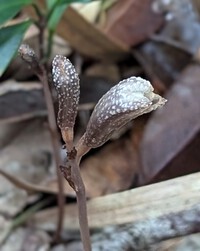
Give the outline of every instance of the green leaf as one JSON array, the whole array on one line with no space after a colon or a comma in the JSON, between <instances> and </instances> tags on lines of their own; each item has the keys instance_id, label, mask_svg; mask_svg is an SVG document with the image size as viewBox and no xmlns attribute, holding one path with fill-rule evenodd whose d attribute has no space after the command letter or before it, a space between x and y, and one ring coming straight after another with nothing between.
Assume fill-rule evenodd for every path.
<instances>
[{"instance_id":1,"label":"green leaf","mask_svg":"<svg viewBox=\"0 0 200 251\"><path fill-rule=\"evenodd\" d=\"M20 45L24 35L26 31L32 22L30 21L26 21L15 25L4 27L0 29L0 53L1 57L0 64L0 75L1 77L3 73L7 67L11 60L12 60Z\"/></svg>"},{"instance_id":2,"label":"green leaf","mask_svg":"<svg viewBox=\"0 0 200 251\"><path fill-rule=\"evenodd\" d=\"M48 28L51 30L55 30L56 27L62 16L68 5L69 4L58 3L60 4L57 4L52 12L52 13L48 21Z\"/></svg>"},{"instance_id":3,"label":"green leaf","mask_svg":"<svg viewBox=\"0 0 200 251\"><path fill-rule=\"evenodd\" d=\"M81 3L87 3L95 0L46 0L47 9L51 12L48 22L48 28L52 31L54 31L64 12L68 6L69 4L78 2Z\"/></svg>"},{"instance_id":4,"label":"green leaf","mask_svg":"<svg viewBox=\"0 0 200 251\"><path fill-rule=\"evenodd\" d=\"M34 1L32 0L0 0L0 26L8 20L14 17L23 7L32 3Z\"/></svg>"},{"instance_id":5,"label":"green leaf","mask_svg":"<svg viewBox=\"0 0 200 251\"><path fill-rule=\"evenodd\" d=\"M61 4L65 3L69 4L74 3L88 3L96 0L61 0L61 2L60 0Z\"/></svg>"},{"instance_id":6,"label":"green leaf","mask_svg":"<svg viewBox=\"0 0 200 251\"><path fill-rule=\"evenodd\" d=\"M55 4L59 4L60 0L46 0L46 4L48 11L49 9L50 11L51 7L52 9Z\"/></svg>"}]
</instances>

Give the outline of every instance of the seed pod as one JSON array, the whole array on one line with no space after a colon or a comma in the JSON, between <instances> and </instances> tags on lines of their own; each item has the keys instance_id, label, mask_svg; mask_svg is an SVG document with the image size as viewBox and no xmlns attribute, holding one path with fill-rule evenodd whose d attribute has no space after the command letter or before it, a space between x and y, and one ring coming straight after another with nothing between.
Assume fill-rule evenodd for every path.
<instances>
[{"instance_id":1,"label":"seed pod","mask_svg":"<svg viewBox=\"0 0 200 251\"><path fill-rule=\"evenodd\" d=\"M143 79L139 77L131 77L127 79L120 82L115 86L110 89L99 101L95 107L93 112L91 116L85 133L79 142L77 147L80 155L87 151L91 148L95 148L100 146L106 142L110 138L114 131L119 129L131 120L145 113L150 112L163 105L167 101L159 95L153 93L153 88L149 81Z\"/></svg>"},{"instance_id":2,"label":"seed pod","mask_svg":"<svg viewBox=\"0 0 200 251\"><path fill-rule=\"evenodd\" d=\"M52 69L53 81L57 91L59 104L59 107L57 123L61 130L63 138L66 144L69 143L71 144L73 140L73 129L75 121L77 115L78 107L80 92L79 78L74 67L71 63L66 57L60 55L56 55L54 59L52 65Z\"/></svg>"}]
</instances>

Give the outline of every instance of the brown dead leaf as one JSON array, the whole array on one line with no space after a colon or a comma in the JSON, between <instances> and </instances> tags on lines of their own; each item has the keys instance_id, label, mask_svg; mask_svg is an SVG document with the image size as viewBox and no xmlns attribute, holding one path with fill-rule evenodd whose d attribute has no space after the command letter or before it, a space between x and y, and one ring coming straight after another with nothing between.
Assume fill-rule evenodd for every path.
<instances>
[{"instance_id":1,"label":"brown dead leaf","mask_svg":"<svg viewBox=\"0 0 200 251\"><path fill-rule=\"evenodd\" d=\"M136 174L138 167L138 157L137 152L134 146L130 140L121 139L117 141L113 142L108 145L103 147L100 151L85 159L81 164L81 174L83 178L86 189L87 196L91 198L103 195L125 190L129 188L132 184ZM46 186L50 190L57 190L58 185L56 178L51 180L47 181ZM73 190L69 188L67 181L65 181L65 192L69 195L73 196L75 195Z\"/></svg>"},{"instance_id":2,"label":"brown dead leaf","mask_svg":"<svg viewBox=\"0 0 200 251\"><path fill-rule=\"evenodd\" d=\"M92 156L87 158L81 165L81 171L86 188L87 194L90 197L94 197L119 191L125 190L129 188L133 182L138 166L137 158L137 154L130 140L121 139L106 146L96 154Z\"/></svg>"},{"instance_id":3,"label":"brown dead leaf","mask_svg":"<svg viewBox=\"0 0 200 251\"><path fill-rule=\"evenodd\" d=\"M128 52L128 47L124 44L111 38L106 35L99 29L87 21L71 7L68 7L59 25L58 26L57 33L67 41L68 41L73 48L83 54L91 57L97 59L105 59L108 61L115 61L125 57Z\"/></svg>"},{"instance_id":4,"label":"brown dead leaf","mask_svg":"<svg viewBox=\"0 0 200 251\"><path fill-rule=\"evenodd\" d=\"M199 218L200 208L199 204L200 200L199 194L200 190L200 173L196 173L162 182L137 188L132 189L122 192L92 199L87 202L89 226L93 229L114 225L114 226L129 223L133 224L134 228L138 224L140 225L140 229L139 233L141 233L141 225L143 229L148 221L153 222L160 217L165 221L162 223L158 220L155 225L156 229L158 225L162 228L162 224L166 225L166 215L170 219L173 214L178 214L186 224L190 222L199 227ZM58 208L54 207L39 211L32 216L30 220L31 225L40 229L50 231L55 231L58 216L57 212ZM65 216L63 224L64 229L75 230L79 229L77 204L76 203L65 206ZM187 214L181 216L181 212Z\"/></svg>"},{"instance_id":5,"label":"brown dead leaf","mask_svg":"<svg viewBox=\"0 0 200 251\"><path fill-rule=\"evenodd\" d=\"M121 41L127 45L132 46L136 45L144 41L149 37L157 30L160 28L163 23L163 17L159 14L153 12L152 5L153 1L151 0L139 1L141 0L122 0L124 1L119 1L114 5L110 9L108 12L106 25L104 29L106 34L112 37Z\"/></svg>"},{"instance_id":6,"label":"brown dead leaf","mask_svg":"<svg viewBox=\"0 0 200 251\"><path fill-rule=\"evenodd\" d=\"M191 173L200 171L200 157L198 149L200 148L200 133L196 134L191 140L182 151L175 156L170 162L170 163L165 166L153 179L152 182L156 182L164 180L173 178Z\"/></svg>"},{"instance_id":7,"label":"brown dead leaf","mask_svg":"<svg viewBox=\"0 0 200 251\"><path fill-rule=\"evenodd\" d=\"M31 118L42 116L46 116L47 114L45 101L43 93L43 89L42 85L38 82L18 82L14 80L7 80L9 81L2 82L0 86L0 124L22 121L27 120ZM103 94L109 90L112 85L113 81L108 80L98 77L81 76L81 90L80 103L79 110L86 110L90 109L94 107L94 103L96 103Z\"/></svg>"},{"instance_id":8,"label":"brown dead leaf","mask_svg":"<svg viewBox=\"0 0 200 251\"><path fill-rule=\"evenodd\" d=\"M200 81L200 69L199 65L191 65L183 72L179 79L168 92L166 97L168 101L165 107L156 111L150 119L146 127L141 144L141 151L142 171L141 178L142 182L148 182L157 174L187 145L200 130L200 125L199 121L200 115ZM188 168L193 168L189 166Z\"/></svg>"},{"instance_id":9,"label":"brown dead leaf","mask_svg":"<svg viewBox=\"0 0 200 251\"><path fill-rule=\"evenodd\" d=\"M16 123L2 124L0 124L0 150L1 150L12 141L15 136L22 130L23 130L25 122L20 122Z\"/></svg>"},{"instance_id":10,"label":"brown dead leaf","mask_svg":"<svg viewBox=\"0 0 200 251\"><path fill-rule=\"evenodd\" d=\"M106 146L105 146L98 152L85 159L81 164L81 174L85 183L87 196L90 198L125 190L129 188L133 183L136 173L138 170L138 153L135 146L131 140L126 140L123 139L113 142ZM55 178L42 183L38 189L42 189L41 191L52 193L58 192L58 186L57 179ZM69 196L75 196L74 192L68 185L67 181L64 180L65 194ZM36 191L33 187L32 188Z\"/></svg>"},{"instance_id":11,"label":"brown dead leaf","mask_svg":"<svg viewBox=\"0 0 200 251\"><path fill-rule=\"evenodd\" d=\"M55 173L55 165L53 160L52 162L52 151L50 135L47 127L42 120L35 120L22 124L17 136L15 134L13 139L1 150L0 157L0 194L2 195L0 198L1 212L9 213L8 206L10 200L14 207L9 206L10 210L10 214L14 215L22 207L26 204L27 195L26 192L31 193L36 193L40 192L58 194L58 185ZM66 195L72 195L73 193L71 188L66 181L64 185ZM12 198L17 198L16 203Z\"/></svg>"},{"instance_id":12,"label":"brown dead leaf","mask_svg":"<svg viewBox=\"0 0 200 251\"><path fill-rule=\"evenodd\" d=\"M21 121L29 119L38 116L42 116L46 115L46 107L42 90L42 85L38 82L29 82L19 83L13 80L8 81L4 82L0 85L0 123L4 123Z\"/></svg>"},{"instance_id":13,"label":"brown dead leaf","mask_svg":"<svg viewBox=\"0 0 200 251\"><path fill-rule=\"evenodd\" d=\"M137 52L142 54L140 55L145 63L158 78L168 86L176 80L182 70L190 63L192 58L194 57L198 59L199 57L200 39L200 26L199 17L193 4L192 1L185 0L167 1L159 0L155 0L153 6L153 7L157 12L165 14L165 25L158 34L151 36L151 40L143 44Z\"/></svg>"},{"instance_id":14,"label":"brown dead leaf","mask_svg":"<svg viewBox=\"0 0 200 251\"><path fill-rule=\"evenodd\" d=\"M195 4L193 0L181 0L171 1L155 0L153 5L153 9L157 12L162 13L166 13L166 24L161 32L155 40L165 43L178 48L191 54L195 55L200 46L200 37L199 33L200 31L200 27L199 16Z\"/></svg>"},{"instance_id":15,"label":"brown dead leaf","mask_svg":"<svg viewBox=\"0 0 200 251\"><path fill-rule=\"evenodd\" d=\"M121 59L125 57L129 51L129 49L126 45L119 41L117 41L109 37L105 34L99 29L89 22L74 9L69 6L65 12L57 27L56 33L71 45L72 49L73 48L80 53L89 57L96 59L101 59L109 61L115 61ZM27 8L26 11L29 15L34 15L32 8ZM46 5L44 0L42 1L38 1L42 8Z\"/></svg>"},{"instance_id":16,"label":"brown dead leaf","mask_svg":"<svg viewBox=\"0 0 200 251\"><path fill-rule=\"evenodd\" d=\"M120 81L120 74L119 69L116 64L102 63L97 63L95 64L94 64L87 69L85 73L87 77L88 76L101 77L107 79L108 79L116 83Z\"/></svg>"},{"instance_id":17,"label":"brown dead leaf","mask_svg":"<svg viewBox=\"0 0 200 251\"><path fill-rule=\"evenodd\" d=\"M50 171L52 167L51 156L52 152L50 139L48 130L44 126L42 121L36 121L32 121L27 124L24 124L24 126L16 136L1 150L0 157L0 169L11 174L13 176L18 178L23 179L27 182L31 182L37 184L46 179L50 175ZM0 175L0 212L12 216L17 213L26 205L28 197L26 191L18 189L4 178Z\"/></svg>"}]
</instances>

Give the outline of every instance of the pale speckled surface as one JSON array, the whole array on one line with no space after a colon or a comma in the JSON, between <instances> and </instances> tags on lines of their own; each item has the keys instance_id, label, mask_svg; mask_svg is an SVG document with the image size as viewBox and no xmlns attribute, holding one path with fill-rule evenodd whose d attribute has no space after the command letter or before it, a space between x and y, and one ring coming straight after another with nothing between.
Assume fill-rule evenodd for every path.
<instances>
[{"instance_id":1,"label":"pale speckled surface","mask_svg":"<svg viewBox=\"0 0 200 251\"><path fill-rule=\"evenodd\" d=\"M101 145L107 141L115 130L117 130L131 120L140 115L154 110L158 107L163 105L167 101L160 96L153 93L153 88L149 81L145 80L140 77L131 77L120 82L115 86L110 89L99 101L95 107L88 124L86 132L84 136L83 135L85 145L95 148Z\"/></svg>"},{"instance_id":2,"label":"pale speckled surface","mask_svg":"<svg viewBox=\"0 0 200 251\"><path fill-rule=\"evenodd\" d=\"M72 128L74 126L75 120L77 113L79 100L80 92L79 78L74 67L70 61L65 57L61 55L56 55L52 63L52 69L53 81L58 94L59 107L58 118L58 126L62 129Z\"/></svg>"}]
</instances>

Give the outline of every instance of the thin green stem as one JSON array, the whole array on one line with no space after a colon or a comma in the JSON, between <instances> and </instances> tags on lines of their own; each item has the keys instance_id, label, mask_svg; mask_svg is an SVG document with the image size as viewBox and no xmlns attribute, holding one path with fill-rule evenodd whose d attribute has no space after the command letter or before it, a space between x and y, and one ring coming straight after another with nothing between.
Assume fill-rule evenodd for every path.
<instances>
[{"instance_id":1,"label":"thin green stem","mask_svg":"<svg viewBox=\"0 0 200 251\"><path fill-rule=\"evenodd\" d=\"M42 11L40 9L36 3L32 3L31 5L34 9L38 17L42 17L43 15Z\"/></svg>"},{"instance_id":2,"label":"thin green stem","mask_svg":"<svg viewBox=\"0 0 200 251\"><path fill-rule=\"evenodd\" d=\"M46 56L48 59L51 55L53 42L53 36L55 31L50 29L48 31L48 40L47 51Z\"/></svg>"},{"instance_id":3,"label":"thin green stem","mask_svg":"<svg viewBox=\"0 0 200 251\"><path fill-rule=\"evenodd\" d=\"M39 38L38 36L39 42L39 60L42 61L44 60L45 51L44 46L45 36L44 38L46 25L46 20L44 16L42 16L41 18L40 16L39 23Z\"/></svg>"},{"instance_id":4,"label":"thin green stem","mask_svg":"<svg viewBox=\"0 0 200 251\"><path fill-rule=\"evenodd\" d=\"M48 198L46 199L41 201L36 204L28 209L17 217L15 218L12 224L11 229L14 229L19 226L26 222L35 212L47 205L53 200L52 198Z\"/></svg>"},{"instance_id":5,"label":"thin green stem","mask_svg":"<svg viewBox=\"0 0 200 251\"><path fill-rule=\"evenodd\" d=\"M55 8L59 5L60 1L61 0L57 0L53 5L49 11L46 17L46 19L48 22L54 12Z\"/></svg>"}]
</instances>

